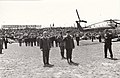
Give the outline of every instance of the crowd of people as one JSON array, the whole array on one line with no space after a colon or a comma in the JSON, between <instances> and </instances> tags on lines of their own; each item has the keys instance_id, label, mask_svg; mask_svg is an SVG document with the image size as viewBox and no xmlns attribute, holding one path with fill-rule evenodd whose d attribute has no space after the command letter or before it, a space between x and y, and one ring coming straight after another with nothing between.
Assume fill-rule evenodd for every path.
<instances>
[{"instance_id":1,"label":"crowd of people","mask_svg":"<svg viewBox=\"0 0 120 78\"><path fill-rule=\"evenodd\" d=\"M39 30L33 30L35 29L31 30L4 30L4 31L0 33L0 54L2 54L3 44L5 45L5 49L7 49L8 38L10 38L14 40L18 41L20 47L24 43L26 47L29 46L34 47L32 46L36 46L40 47L41 51L43 51L43 59L44 67L51 67L55 66L51 64L49 62L49 56L50 48L53 47L60 47L61 57L63 59L67 59L68 64L73 65L79 65L79 64L72 61L72 51L75 47L74 43L74 39L76 40L77 44L78 47L79 45L80 37L81 37L83 33L78 32L75 28L73 31L73 27L70 31L70 27L69 29L57 29L59 30L55 29L56 30L52 29L53 30L49 29L41 29L41 31ZM111 46L112 44L111 42L112 36L110 35L111 33L107 30L106 30L104 35L105 43L104 50L105 54L105 58L107 58L107 49L109 49L110 55L112 59L113 57ZM95 36L95 33L94 35L89 33L89 34L87 32L87 36L88 34L93 43L93 40ZM99 33L99 42L101 42L101 36ZM66 50L66 57L65 54L65 48ZM54 44L55 41L55 46Z\"/></svg>"}]
</instances>

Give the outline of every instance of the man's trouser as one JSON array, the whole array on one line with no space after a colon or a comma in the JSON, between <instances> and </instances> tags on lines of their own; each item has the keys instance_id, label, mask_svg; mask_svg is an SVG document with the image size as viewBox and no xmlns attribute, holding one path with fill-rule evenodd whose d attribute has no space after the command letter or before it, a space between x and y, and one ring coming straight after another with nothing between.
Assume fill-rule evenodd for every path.
<instances>
[{"instance_id":1,"label":"man's trouser","mask_svg":"<svg viewBox=\"0 0 120 78\"><path fill-rule=\"evenodd\" d=\"M49 50L43 50L43 63L45 64L49 64Z\"/></svg>"},{"instance_id":2,"label":"man's trouser","mask_svg":"<svg viewBox=\"0 0 120 78\"><path fill-rule=\"evenodd\" d=\"M70 62L72 61L72 49L66 49L67 61Z\"/></svg>"},{"instance_id":3,"label":"man's trouser","mask_svg":"<svg viewBox=\"0 0 120 78\"><path fill-rule=\"evenodd\" d=\"M2 48L0 46L0 54L2 54Z\"/></svg>"},{"instance_id":4,"label":"man's trouser","mask_svg":"<svg viewBox=\"0 0 120 78\"><path fill-rule=\"evenodd\" d=\"M107 58L107 50L109 49L111 59L112 57L113 59L112 48L111 50L111 45L104 45L105 58Z\"/></svg>"},{"instance_id":5,"label":"man's trouser","mask_svg":"<svg viewBox=\"0 0 120 78\"><path fill-rule=\"evenodd\" d=\"M64 46L60 46L60 49L62 58L64 58Z\"/></svg>"}]
</instances>

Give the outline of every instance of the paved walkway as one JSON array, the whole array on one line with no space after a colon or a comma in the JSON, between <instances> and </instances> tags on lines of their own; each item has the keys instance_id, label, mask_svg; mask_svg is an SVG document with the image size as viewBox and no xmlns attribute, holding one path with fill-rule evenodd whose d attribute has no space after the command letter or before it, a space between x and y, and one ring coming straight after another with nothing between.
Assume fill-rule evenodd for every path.
<instances>
[{"instance_id":1,"label":"paved walkway","mask_svg":"<svg viewBox=\"0 0 120 78\"><path fill-rule=\"evenodd\" d=\"M8 49L4 49L3 52L5 54L1 54L0 57L0 78L120 78L120 42L114 42L113 45L113 49L114 57L118 59L116 60L104 59L103 47L103 43L98 43L98 41L91 42L90 40L85 40L80 42L80 46L76 46L76 47L73 51L73 61L79 63L79 66L73 66L68 65L66 60L61 60L59 48L51 48L50 55L50 63L55 65L51 68L44 68L43 66L42 57L42 53L39 48L40 47L27 47L24 45L21 47L19 47L17 43L11 44L8 45Z\"/></svg>"}]
</instances>

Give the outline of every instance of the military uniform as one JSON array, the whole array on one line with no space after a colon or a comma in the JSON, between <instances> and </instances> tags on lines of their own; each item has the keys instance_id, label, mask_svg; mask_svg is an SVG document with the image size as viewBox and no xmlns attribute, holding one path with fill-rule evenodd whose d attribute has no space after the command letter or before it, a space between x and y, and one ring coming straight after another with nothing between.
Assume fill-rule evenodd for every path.
<instances>
[{"instance_id":1,"label":"military uniform","mask_svg":"<svg viewBox=\"0 0 120 78\"><path fill-rule=\"evenodd\" d=\"M3 44L3 40L4 39L0 38L0 54L2 54Z\"/></svg>"},{"instance_id":2,"label":"military uniform","mask_svg":"<svg viewBox=\"0 0 120 78\"><path fill-rule=\"evenodd\" d=\"M28 36L27 42L29 43L27 43L29 47L30 45L30 36Z\"/></svg>"},{"instance_id":3,"label":"military uniform","mask_svg":"<svg viewBox=\"0 0 120 78\"><path fill-rule=\"evenodd\" d=\"M24 39L25 45L28 46L28 37L27 35Z\"/></svg>"},{"instance_id":4,"label":"military uniform","mask_svg":"<svg viewBox=\"0 0 120 78\"><path fill-rule=\"evenodd\" d=\"M105 40L104 49L105 54L105 58L107 58L107 50L109 49L111 59L112 57L113 59L113 55L111 47L112 43L111 41L112 39L112 34L111 34L107 32L107 34L106 32L104 36Z\"/></svg>"},{"instance_id":5,"label":"military uniform","mask_svg":"<svg viewBox=\"0 0 120 78\"><path fill-rule=\"evenodd\" d=\"M58 39L56 35L55 37L55 42L57 48L58 46Z\"/></svg>"},{"instance_id":6,"label":"military uniform","mask_svg":"<svg viewBox=\"0 0 120 78\"><path fill-rule=\"evenodd\" d=\"M78 46L79 46L80 37L78 33L76 36L77 47Z\"/></svg>"},{"instance_id":7,"label":"military uniform","mask_svg":"<svg viewBox=\"0 0 120 78\"><path fill-rule=\"evenodd\" d=\"M30 38L30 43L32 48L33 47L33 43L34 39L32 35Z\"/></svg>"},{"instance_id":8,"label":"military uniform","mask_svg":"<svg viewBox=\"0 0 120 78\"><path fill-rule=\"evenodd\" d=\"M36 45L36 36L33 36L33 41L35 47Z\"/></svg>"},{"instance_id":9,"label":"military uniform","mask_svg":"<svg viewBox=\"0 0 120 78\"><path fill-rule=\"evenodd\" d=\"M3 40L4 41L5 49L7 49L7 46L8 40L6 36Z\"/></svg>"},{"instance_id":10,"label":"military uniform","mask_svg":"<svg viewBox=\"0 0 120 78\"><path fill-rule=\"evenodd\" d=\"M18 41L19 41L19 46L22 46L22 36L21 36Z\"/></svg>"},{"instance_id":11,"label":"military uniform","mask_svg":"<svg viewBox=\"0 0 120 78\"><path fill-rule=\"evenodd\" d=\"M38 36L36 40L37 44L37 46L40 46L40 36Z\"/></svg>"},{"instance_id":12,"label":"military uniform","mask_svg":"<svg viewBox=\"0 0 120 78\"><path fill-rule=\"evenodd\" d=\"M50 38L51 46L54 47L55 36L51 36Z\"/></svg>"},{"instance_id":13,"label":"military uniform","mask_svg":"<svg viewBox=\"0 0 120 78\"><path fill-rule=\"evenodd\" d=\"M99 42L102 42L101 37L101 35L99 35Z\"/></svg>"},{"instance_id":14,"label":"military uniform","mask_svg":"<svg viewBox=\"0 0 120 78\"><path fill-rule=\"evenodd\" d=\"M62 35L58 37L59 47L60 47L61 55L62 59L65 59L64 54L64 49L65 49L64 45L63 36Z\"/></svg>"},{"instance_id":15,"label":"military uniform","mask_svg":"<svg viewBox=\"0 0 120 78\"><path fill-rule=\"evenodd\" d=\"M68 35L64 38L64 42L66 51L67 60L69 64L73 63L72 60L72 51L75 47L73 39L70 35ZM66 32L69 33L69 32L70 31Z\"/></svg>"}]
</instances>

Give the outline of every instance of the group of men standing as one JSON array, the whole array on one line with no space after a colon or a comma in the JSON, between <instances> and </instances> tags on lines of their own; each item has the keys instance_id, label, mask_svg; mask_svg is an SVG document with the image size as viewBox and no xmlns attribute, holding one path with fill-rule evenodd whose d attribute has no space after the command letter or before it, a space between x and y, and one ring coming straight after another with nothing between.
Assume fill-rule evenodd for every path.
<instances>
[{"instance_id":1,"label":"group of men standing","mask_svg":"<svg viewBox=\"0 0 120 78\"><path fill-rule=\"evenodd\" d=\"M107 58L107 50L109 50L110 55L111 59L113 59L112 46L112 38L113 38L112 34L110 30L105 30L104 41L105 41L104 44L104 50L105 56L103 57Z\"/></svg>"},{"instance_id":2,"label":"group of men standing","mask_svg":"<svg viewBox=\"0 0 120 78\"><path fill-rule=\"evenodd\" d=\"M63 34L61 31L60 34L57 39L58 39L59 47L60 47L61 57L62 59L66 59L69 65L79 65L79 64L72 61L72 52L75 47L73 38L70 34L70 31L67 31L66 34L66 36L63 36ZM51 41L49 36L47 35L50 34L46 31L44 31L42 36L43 37L39 38L40 42L38 45L39 45L41 50L43 54L43 59L44 67L52 67L55 66L49 63L49 58L50 50L52 46L51 45ZM105 43L104 48L105 58L107 58L107 50L109 49L111 59L113 59L112 48L111 50L112 41L111 43L112 37L111 32L107 30L105 32L104 38L105 40L104 45ZM3 45L3 41L5 45L5 49L7 49L7 45L8 41L6 37L4 38L2 38L1 34L0 37L0 54L2 54ZM78 40L77 44L79 47L79 37L78 35ZM29 43L25 42L26 43L26 47ZM66 57L65 54L65 49L66 51Z\"/></svg>"},{"instance_id":3,"label":"group of men standing","mask_svg":"<svg viewBox=\"0 0 120 78\"><path fill-rule=\"evenodd\" d=\"M36 46L40 46L40 39L42 38L42 34L36 35L35 34L29 35L29 34L25 36L21 35L23 36L19 36L18 40L19 44L19 46L22 46L22 43L25 43L25 46L32 46L30 47ZM58 47L59 46L58 37L58 36L53 35L49 35L50 43L51 43L51 47L55 47L54 46ZM55 41L55 46L54 44ZM48 37L48 34L47 35Z\"/></svg>"},{"instance_id":4,"label":"group of men standing","mask_svg":"<svg viewBox=\"0 0 120 78\"><path fill-rule=\"evenodd\" d=\"M22 46L23 41L25 44L25 46L31 46L31 47L35 46L39 46L39 44L37 40L38 37L35 35L29 35L25 36L20 36L18 40L19 44L19 46ZM37 45L36 43L37 41Z\"/></svg>"},{"instance_id":5,"label":"group of men standing","mask_svg":"<svg viewBox=\"0 0 120 78\"><path fill-rule=\"evenodd\" d=\"M75 47L73 38L70 34L70 31L68 31L67 30L66 35L64 38L62 32L61 32L59 37L58 35L58 40L61 53L62 60L63 59L67 59L68 64L73 65L78 65L78 63L74 63L72 60L72 51ZM51 46L50 44L50 40L48 36L47 37L48 32L46 31L44 31L43 34L43 38L41 38L40 47L41 51L43 51L43 59L44 67L51 67L55 65L49 64L49 54ZM64 51L66 48L66 58L64 55Z\"/></svg>"},{"instance_id":6,"label":"group of men standing","mask_svg":"<svg viewBox=\"0 0 120 78\"><path fill-rule=\"evenodd\" d=\"M68 64L71 65L79 65L79 64L72 61L72 52L75 47L73 38L70 34L70 31L67 31L66 34L66 36L64 37L62 32L60 32L60 36L58 36L58 40L61 53L62 60L63 59L67 59ZM41 39L40 48L43 52L43 59L44 67L51 67L55 65L49 64L49 52L51 47L50 44L50 40L48 36L47 38L47 33L45 30L43 33L43 38ZM113 59L113 55L111 47L112 43L112 35L110 31L108 30L106 30L104 36L104 42L105 40L104 45L104 50L105 58L107 58L107 50L109 49L111 59ZM77 45L78 47L79 45L79 39L80 41L79 36L76 37ZM64 55L65 51L64 51L66 48L66 58Z\"/></svg>"}]
</instances>

